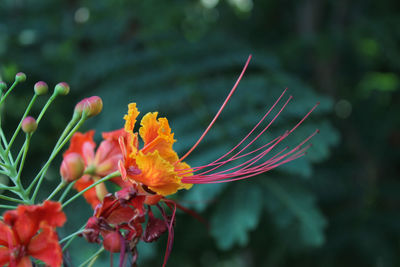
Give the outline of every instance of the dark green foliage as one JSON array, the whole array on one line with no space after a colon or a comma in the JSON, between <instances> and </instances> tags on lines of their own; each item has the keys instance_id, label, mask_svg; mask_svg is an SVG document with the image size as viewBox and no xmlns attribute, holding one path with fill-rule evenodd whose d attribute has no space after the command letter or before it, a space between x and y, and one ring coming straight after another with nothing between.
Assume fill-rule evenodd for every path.
<instances>
[{"instance_id":1,"label":"dark green foliage","mask_svg":"<svg viewBox=\"0 0 400 267\"><path fill-rule=\"evenodd\" d=\"M399 4L395 1L240 1L251 6L231 4L239 1L220 1L215 7L207 8L198 1L146 1L110 0L65 1L3 0L0 6L0 76L9 84L18 70L27 73L27 81L8 101L3 122L9 128L8 137L16 125L36 81L45 80L51 90L57 82L66 81L72 86L70 95L57 100L44 119L32 141L33 149L24 174L26 184L33 175L33 167L43 163L62 128L70 117L75 103L84 97L98 95L104 99L104 111L85 125L86 129L94 128L99 132L122 128L128 103L137 102L141 115L153 110L168 118L177 140L175 147L180 156L192 146L214 115L237 78L248 55L253 53L253 59L233 98L203 142L186 161L193 166L204 165L219 157L240 141L254 126L285 88L295 97L257 146L262 145L292 127L319 101L319 107L282 145L293 147L317 129L322 132L312 139L313 146L306 157L278 168L274 171L248 180L227 184L195 185L190 191L178 193L177 200L200 213L210 224L210 231L190 216L179 213L175 230L175 243L168 266L399 266L399 236L399 168L395 167L399 157L399 107L398 103L400 59L399 48L400 33ZM154 266L161 265L166 243L165 236L156 244L139 245L139 265ZM69 207L66 214L72 214L60 236L77 230L91 214L90 208L83 200ZM81 240L70 249L73 264L78 264L98 248ZM59 161L47 178L57 185ZM107 257L103 256L95 266L108 266ZM88 21L84 20L87 9L89 13ZM35 107L32 114L37 114L39 108Z\"/></svg>"}]
</instances>

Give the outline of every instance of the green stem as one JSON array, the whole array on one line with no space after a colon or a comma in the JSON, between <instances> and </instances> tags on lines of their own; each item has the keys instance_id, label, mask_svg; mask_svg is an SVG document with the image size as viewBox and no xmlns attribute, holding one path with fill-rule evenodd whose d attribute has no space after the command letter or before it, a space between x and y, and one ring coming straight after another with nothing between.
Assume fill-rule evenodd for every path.
<instances>
[{"instance_id":1,"label":"green stem","mask_svg":"<svg viewBox=\"0 0 400 267\"><path fill-rule=\"evenodd\" d=\"M68 124L65 128L63 132L60 136L55 146L57 148L64 139L66 135L70 132L72 127L80 120L80 117L76 116L75 117L75 113L72 118Z\"/></svg>"},{"instance_id":2,"label":"green stem","mask_svg":"<svg viewBox=\"0 0 400 267\"><path fill-rule=\"evenodd\" d=\"M37 118L36 121L38 125L39 123L44 115L44 114L48 108L50 104L54 101L57 95L56 91L54 91L54 92L50 97L43 108L42 108L41 112Z\"/></svg>"},{"instance_id":3,"label":"green stem","mask_svg":"<svg viewBox=\"0 0 400 267\"><path fill-rule=\"evenodd\" d=\"M16 209L16 206L6 205L4 205L0 204L0 208L7 209Z\"/></svg>"},{"instance_id":4,"label":"green stem","mask_svg":"<svg viewBox=\"0 0 400 267\"><path fill-rule=\"evenodd\" d=\"M0 190L7 190L12 191L16 189L15 187L6 186L2 184L0 184Z\"/></svg>"},{"instance_id":5,"label":"green stem","mask_svg":"<svg viewBox=\"0 0 400 267\"><path fill-rule=\"evenodd\" d=\"M20 186L20 179L23 167L24 167L24 165L27 153L29 148L30 140L32 135L31 133L27 133L26 136L26 142L27 140L25 147L24 145L24 150L21 162L19 166L18 172L17 176L16 181ZM22 189L22 186L21 187Z\"/></svg>"},{"instance_id":6,"label":"green stem","mask_svg":"<svg viewBox=\"0 0 400 267\"><path fill-rule=\"evenodd\" d=\"M93 260L97 259L98 256L104 251L104 247L101 247L98 251L89 258L86 261L79 265L79 267L82 267L86 265L87 264L88 264Z\"/></svg>"},{"instance_id":7,"label":"green stem","mask_svg":"<svg viewBox=\"0 0 400 267\"><path fill-rule=\"evenodd\" d=\"M14 82L8 90L3 96L0 101L0 106L1 106L7 97L15 87L18 83L18 82L16 79Z\"/></svg>"},{"instance_id":8,"label":"green stem","mask_svg":"<svg viewBox=\"0 0 400 267\"><path fill-rule=\"evenodd\" d=\"M24 120L31 109L37 97L37 96L35 93L31 100L27 108L26 109L25 113L23 114L22 118L19 123L19 124L16 129L10 141L6 150L6 154L8 154L13 143L21 128L23 120Z\"/></svg>"},{"instance_id":9,"label":"green stem","mask_svg":"<svg viewBox=\"0 0 400 267\"><path fill-rule=\"evenodd\" d=\"M48 200L52 199L67 183L66 182L62 180L56 188L49 196L47 199Z\"/></svg>"},{"instance_id":10,"label":"green stem","mask_svg":"<svg viewBox=\"0 0 400 267\"><path fill-rule=\"evenodd\" d=\"M4 199L5 200L19 203L24 204L26 203L22 200L17 199L10 197L2 195L0 195L0 199Z\"/></svg>"},{"instance_id":11,"label":"green stem","mask_svg":"<svg viewBox=\"0 0 400 267\"><path fill-rule=\"evenodd\" d=\"M76 182L75 180L74 182L70 183L67 188L66 188L58 201L58 202L62 203L65 198L73 186Z\"/></svg>"},{"instance_id":12,"label":"green stem","mask_svg":"<svg viewBox=\"0 0 400 267\"><path fill-rule=\"evenodd\" d=\"M85 121L86 120L86 116L82 116L78 123L76 125L63 141L57 146L55 146L47 162L46 163L34 179L31 184L28 188L27 190L28 194L32 189L36 182L38 182L36 186L35 190L31 199L34 201L44 177L52 161L62 148L69 140L72 136L80 127Z\"/></svg>"},{"instance_id":13,"label":"green stem","mask_svg":"<svg viewBox=\"0 0 400 267\"><path fill-rule=\"evenodd\" d=\"M0 161L0 166L6 169L9 169L10 167L10 166L4 163L1 163Z\"/></svg>"},{"instance_id":14,"label":"green stem","mask_svg":"<svg viewBox=\"0 0 400 267\"><path fill-rule=\"evenodd\" d=\"M8 156L7 154L2 155L4 161L6 161L12 165L14 164L14 161L11 154L9 152ZM5 148L8 147L8 144L5 136L3 131L1 127L0 128L0 135L1 139L3 142Z\"/></svg>"},{"instance_id":15,"label":"green stem","mask_svg":"<svg viewBox=\"0 0 400 267\"><path fill-rule=\"evenodd\" d=\"M25 147L27 143L27 140L25 139L24 143L21 148L18 154L16 160L15 158L15 163L14 163L16 167L18 165L21 158L25 150Z\"/></svg>"},{"instance_id":16,"label":"green stem","mask_svg":"<svg viewBox=\"0 0 400 267\"><path fill-rule=\"evenodd\" d=\"M108 175L94 183L83 190L76 194L67 201L62 205L62 208L66 208L64 207L66 206L74 200L83 194L87 191L99 184L111 179L115 177L121 176L119 171L116 171Z\"/></svg>"},{"instance_id":17,"label":"green stem","mask_svg":"<svg viewBox=\"0 0 400 267\"><path fill-rule=\"evenodd\" d=\"M60 244L66 241L67 241L65 245L63 246L62 251L64 252L76 237L81 233L82 233L85 228L86 224L84 225L80 228L81 229L75 232L76 233L71 234L68 236L64 238L59 242Z\"/></svg>"},{"instance_id":18,"label":"green stem","mask_svg":"<svg viewBox=\"0 0 400 267\"><path fill-rule=\"evenodd\" d=\"M83 232L83 231L85 228L86 224L84 225L77 231L71 234L64 238L60 241L59 242L60 244L65 242L70 239L78 235Z\"/></svg>"}]
</instances>

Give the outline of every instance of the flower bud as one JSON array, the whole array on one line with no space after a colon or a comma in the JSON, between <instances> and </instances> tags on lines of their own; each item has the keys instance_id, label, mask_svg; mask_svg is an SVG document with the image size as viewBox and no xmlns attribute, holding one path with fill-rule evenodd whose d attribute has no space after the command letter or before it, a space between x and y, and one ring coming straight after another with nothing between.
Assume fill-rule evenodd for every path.
<instances>
[{"instance_id":1,"label":"flower bud","mask_svg":"<svg viewBox=\"0 0 400 267\"><path fill-rule=\"evenodd\" d=\"M36 130L38 125L37 124L36 120L32 117L31 116L27 116L22 122L22 130L26 133L32 133Z\"/></svg>"},{"instance_id":2,"label":"flower bud","mask_svg":"<svg viewBox=\"0 0 400 267\"><path fill-rule=\"evenodd\" d=\"M7 84L5 82L1 81L0 82L0 92L1 92L7 89Z\"/></svg>"},{"instance_id":3,"label":"flower bud","mask_svg":"<svg viewBox=\"0 0 400 267\"><path fill-rule=\"evenodd\" d=\"M101 98L97 96L91 96L93 97L86 98L80 101L75 107L74 113L80 116L82 116L82 114L85 114L88 118L91 117L98 115L101 111L103 106L103 103Z\"/></svg>"},{"instance_id":4,"label":"flower bud","mask_svg":"<svg viewBox=\"0 0 400 267\"><path fill-rule=\"evenodd\" d=\"M45 82L41 81L37 82L34 86L34 91L36 95L43 95L47 93L48 91L48 86Z\"/></svg>"},{"instance_id":5,"label":"flower bud","mask_svg":"<svg viewBox=\"0 0 400 267\"><path fill-rule=\"evenodd\" d=\"M70 89L69 85L65 82L61 82L56 85L54 90L57 95L67 95L69 93Z\"/></svg>"},{"instance_id":6,"label":"flower bud","mask_svg":"<svg viewBox=\"0 0 400 267\"><path fill-rule=\"evenodd\" d=\"M74 152L66 155L63 160L60 168L60 172L62 179L66 182L72 182L80 178L84 173L85 164L84 160L80 154Z\"/></svg>"},{"instance_id":7,"label":"flower bud","mask_svg":"<svg viewBox=\"0 0 400 267\"><path fill-rule=\"evenodd\" d=\"M26 74L22 72L20 72L16 74L15 79L17 82L22 82L26 81Z\"/></svg>"},{"instance_id":8,"label":"flower bud","mask_svg":"<svg viewBox=\"0 0 400 267\"><path fill-rule=\"evenodd\" d=\"M120 252L121 248L121 236L119 232L113 231L104 236L103 239L103 245L106 250L111 252L114 253Z\"/></svg>"}]
</instances>

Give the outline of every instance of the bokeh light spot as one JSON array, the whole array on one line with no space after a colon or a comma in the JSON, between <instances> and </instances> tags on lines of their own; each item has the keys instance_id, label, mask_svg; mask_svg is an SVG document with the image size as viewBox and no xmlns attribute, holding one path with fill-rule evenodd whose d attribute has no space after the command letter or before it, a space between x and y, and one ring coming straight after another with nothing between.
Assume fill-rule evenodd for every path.
<instances>
[{"instance_id":1,"label":"bokeh light spot","mask_svg":"<svg viewBox=\"0 0 400 267\"><path fill-rule=\"evenodd\" d=\"M18 39L21 45L30 45L34 43L36 39L36 35L35 31L34 31L30 29L26 29L20 32Z\"/></svg>"},{"instance_id":2,"label":"bokeh light spot","mask_svg":"<svg viewBox=\"0 0 400 267\"><path fill-rule=\"evenodd\" d=\"M74 18L77 23L84 23L88 21L90 17L90 13L89 9L85 7L82 7L76 10Z\"/></svg>"}]
</instances>

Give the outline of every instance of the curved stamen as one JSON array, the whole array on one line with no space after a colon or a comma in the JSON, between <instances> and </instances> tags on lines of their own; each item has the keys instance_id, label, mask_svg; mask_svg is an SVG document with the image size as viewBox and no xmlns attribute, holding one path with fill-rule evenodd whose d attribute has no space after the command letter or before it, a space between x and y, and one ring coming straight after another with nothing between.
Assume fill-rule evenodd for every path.
<instances>
[{"instance_id":1,"label":"curved stamen","mask_svg":"<svg viewBox=\"0 0 400 267\"><path fill-rule=\"evenodd\" d=\"M247 68L252 57L250 54L241 73L239 77L231 90L227 97L211 122L203 133L195 144L191 147L187 153L178 160L175 164L179 163L180 162L190 155L193 150L195 149L205 136L211 128L228 102L235 91Z\"/></svg>"}]
</instances>

